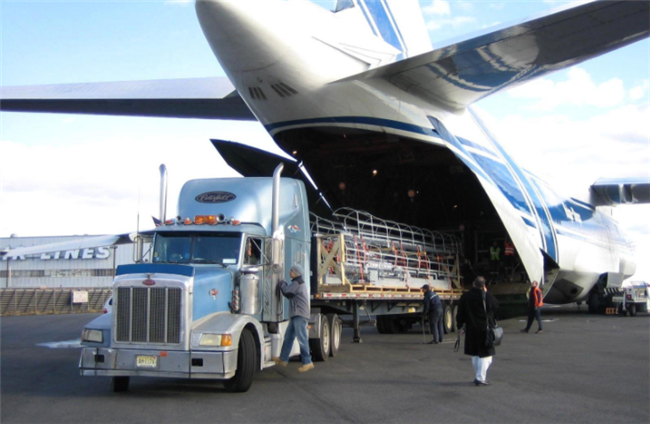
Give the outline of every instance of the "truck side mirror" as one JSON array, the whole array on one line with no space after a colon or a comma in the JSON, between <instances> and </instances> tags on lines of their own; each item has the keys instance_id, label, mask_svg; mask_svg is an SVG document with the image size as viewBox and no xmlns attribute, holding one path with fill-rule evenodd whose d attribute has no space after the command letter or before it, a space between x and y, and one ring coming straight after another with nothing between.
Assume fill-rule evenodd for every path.
<instances>
[{"instance_id":1,"label":"truck side mirror","mask_svg":"<svg viewBox=\"0 0 650 424\"><path fill-rule=\"evenodd\" d=\"M245 275L252 274L258 274L260 270L257 266L248 266L246 267L242 267L240 270L241 273Z\"/></svg>"}]
</instances>

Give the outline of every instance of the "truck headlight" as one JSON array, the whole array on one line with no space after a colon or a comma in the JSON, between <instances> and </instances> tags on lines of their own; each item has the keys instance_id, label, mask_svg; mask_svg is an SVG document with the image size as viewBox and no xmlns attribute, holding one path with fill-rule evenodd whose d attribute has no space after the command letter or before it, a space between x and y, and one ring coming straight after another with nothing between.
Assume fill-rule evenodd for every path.
<instances>
[{"instance_id":1,"label":"truck headlight","mask_svg":"<svg viewBox=\"0 0 650 424\"><path fill-rule=\"evenodd\" d=\"M102 330L92 329L83 329L81 339L82 341L86 342L103 343L103 334Z\"/></svg>"},{"instance_id":2,"label":"truck headlight","mask_svg":"<svg viewBox=\"0 0 650 424\"><path fill-rule=\"evenodd\" d=\"M232 346L232 336L228 334L220 334L202 333L199 343L199 346L209 346L213 347L220 346Z\"/></svg>"}]
</instances>

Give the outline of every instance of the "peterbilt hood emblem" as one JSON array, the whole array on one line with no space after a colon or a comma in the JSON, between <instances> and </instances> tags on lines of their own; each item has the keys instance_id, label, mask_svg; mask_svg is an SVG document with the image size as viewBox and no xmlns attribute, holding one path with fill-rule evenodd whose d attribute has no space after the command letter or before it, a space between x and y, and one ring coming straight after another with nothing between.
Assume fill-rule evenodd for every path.
<instances>
[{"instance_id":1,"label":"peterbilt hood emblem","mask_svg":"<svg viewBox=\"0 0 650 424\"><path fill-rule=\"evenodd\" d=\"M149 279L145 279L142 283L147 286L151 286L155 285L155 281L148 278Z\"/></svg>"},{"instance_id":2,"label":"peterbilt hood emblem","mask_svg":"<svg viewBox=\"0 0 650 424\"><path fill-rule=\"evenodd\" d=\"M232 193L228 192L215 191L213 192L209 192L203 193L195 197L195 201L202 203L223 203L231 201L236 199L236 195Z\"/></svg>"}]
</instances>

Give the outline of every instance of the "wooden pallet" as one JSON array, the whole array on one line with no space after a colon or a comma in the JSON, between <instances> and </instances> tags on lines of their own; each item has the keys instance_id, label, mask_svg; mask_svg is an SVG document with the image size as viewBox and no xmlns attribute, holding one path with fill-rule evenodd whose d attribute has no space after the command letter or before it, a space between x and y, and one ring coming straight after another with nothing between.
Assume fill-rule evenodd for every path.
<instances>
[{"instance_id":1,"label":"wooden pallet","mask_svg":"<svg viewBox=\"0 0 650 424\"><path fill-rule=\"evenodd\" d=\"M319 293L393 293L416 294L421 294L422 291L420 287L389 286L365 285L361 284L346 284L344 285L319 285Z\"/></svg>"}]
</instances>

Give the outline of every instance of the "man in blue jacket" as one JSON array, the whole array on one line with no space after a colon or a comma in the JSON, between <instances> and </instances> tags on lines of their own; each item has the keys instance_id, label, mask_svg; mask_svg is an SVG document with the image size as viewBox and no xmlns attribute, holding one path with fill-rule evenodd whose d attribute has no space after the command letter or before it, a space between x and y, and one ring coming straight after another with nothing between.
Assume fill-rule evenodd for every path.
<instances>
[{"instance_id":1,"label":"man in blue jacket","mask_svg":"<svg viewBox=\"0 0 650 424\"><path fill-rule=\"evenodd\" d=\"M290 303L290 321L285 334L280 357L272 357L272 360L278 364L286 367L293 344L297 336L300 349L301 359L303 365L297 370L300 372L305 372L314 368L310 351L307 328L309 317L310 319L310 303L308 293L308 289L302 277L303 273L302 267L296 264L290 269L291 284L287 284L284 280L280 281L279 286L283 295L289 299Z\"/></svg>"},{"instance_id":2,"label":"man in blue jacket","mask_svg":"<svg viewBox=\"0 0 650 424\"><path fill-rule=\"evenodd\" d=\"M442 323L443 305L440 298L437 293L431 289L429 285L425 284L422 288L425 292L424 297L424 304L423 317L429 317L430 332L433 336L433 340L428 344L437 344L443 341L443 327Z\"/></svg>"}]
</instances>

